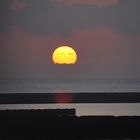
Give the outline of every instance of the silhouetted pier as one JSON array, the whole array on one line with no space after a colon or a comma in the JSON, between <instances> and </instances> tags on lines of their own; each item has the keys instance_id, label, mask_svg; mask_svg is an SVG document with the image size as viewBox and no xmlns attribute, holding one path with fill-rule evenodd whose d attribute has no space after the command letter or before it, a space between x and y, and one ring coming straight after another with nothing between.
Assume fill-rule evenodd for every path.
<instances>
[{"instance_id":1,"label":"silhouetted pier","mask_svg":"<svg viewBox=\"0 0 140 140\"><path fill-rule=\"evenodd\" d=\"M140 139L140 132L139 134L140 126L140 117L136 116L125 116L121 117L121 116L117 117L111 116L87 116L79 117L75 116L75 111L74 109L66 110L68 109L64 110L15 110L11 111L11 110L0 111L0 129L1 127L0 135L0 139L2 140L6 139L7 140L15 140L13 139L20 140L32 140L30 139L39 140L46 140L50 139L54 140L58 139L72 140L99 139Z\"/></svg>"}]
</instances>

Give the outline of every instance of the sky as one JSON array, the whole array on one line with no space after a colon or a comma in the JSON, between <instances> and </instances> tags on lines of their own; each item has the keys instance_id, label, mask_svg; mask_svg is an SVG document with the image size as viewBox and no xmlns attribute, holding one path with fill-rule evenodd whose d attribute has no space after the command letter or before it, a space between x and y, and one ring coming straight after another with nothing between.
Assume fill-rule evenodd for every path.
<instances>
[{"instance_id":1,"label":"sky","mask_svg":"<svg viewBox=\"0 0 140 140\"><path fill-rule=\"evenodd\" d=\"M139 17L140 9L140 0L40 0L0 0L0 68L0 79L8 79L6 78L15 79L50 78L58 78L62 77L69 78L71 77L76 78L109 78L114 79L118 78L123 79L135 79L140 78L140 15ZM58 47L65 45L70 46L76 50L79 59L75 65L55 65L52 61L52 52Z\"/></svg>"}]
</instances>

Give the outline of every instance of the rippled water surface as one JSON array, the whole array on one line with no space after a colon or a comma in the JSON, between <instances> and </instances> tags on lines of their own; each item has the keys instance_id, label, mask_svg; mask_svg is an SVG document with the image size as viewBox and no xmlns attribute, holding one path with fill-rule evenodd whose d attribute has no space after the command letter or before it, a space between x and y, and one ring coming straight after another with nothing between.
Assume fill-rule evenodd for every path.
<instances>
[{"instance_id":1,"label":"rippled water surface","mask_svg":"<svg viewBox=\"0 0 140 140\"><path fill-rule=\"evenodd\" d=\"M43 80L45 79L40 79L38 80L0 80L0 93L46 93L62 92L104 92L140 92L140 80L107 80L83 79L49 79Z\"/></svg>"}]
</instances>

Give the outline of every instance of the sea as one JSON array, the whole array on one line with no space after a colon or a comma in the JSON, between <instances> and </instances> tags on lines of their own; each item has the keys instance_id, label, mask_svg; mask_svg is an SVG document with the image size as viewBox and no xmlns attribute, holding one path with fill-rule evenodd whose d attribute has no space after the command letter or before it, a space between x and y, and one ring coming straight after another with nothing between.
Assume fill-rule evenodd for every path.
<instances>
[{"instance_id":1,"label":"sea","mask_svg":"<svg viewBox=\"0 0 140 140\"><path fill-rule=\"evenodd\" d=\"M13 80L0 80L0 93L56 93L61 91L62 92L70 92L74 93L83 92L92 92L90 93L97 92L121 92L140 92L140 79L15 79Z\"/></svg>"},{"instance_id":2,"label":"sea","mask_svg":"<svg viewBox=\"0 0 140 140\"><path fill-rule=\"evenodd\" d=\"M140 93L140 79L75 79L66 79L62 78L64 79L28 79L0 80L0 94L5 94L18 93L16 94L24 93L28 94L37 93L68 93L88 92L89 93L98 93L100 94L102 92L106 93L110 92L116 94L122 92L135 92ZM7 109L64 109L75 108L76 110L76 115L78 116L101 115L126 116L128 115L133 116L140 115L140 103L99 103L85 104L87 103L81 104L76 104L73 103L69 104L18 104L0 104L0 109L4 110Z\"/></svg>"}]
</instances>

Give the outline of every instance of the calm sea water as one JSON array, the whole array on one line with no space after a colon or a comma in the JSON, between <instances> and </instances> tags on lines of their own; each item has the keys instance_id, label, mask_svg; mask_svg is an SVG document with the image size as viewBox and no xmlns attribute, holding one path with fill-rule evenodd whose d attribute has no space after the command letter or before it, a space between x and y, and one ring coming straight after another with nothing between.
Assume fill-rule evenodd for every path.
<instances>
[{"instance_id":1,"label":"calm sea water","mask_svg":"<svg viewBox=\"0 0 140 140\"><path fill-rule=\"evenodd\" d=\"M48 93L73 92L132 92L140 92L140 80L110 80L106 79L102 80L88 79L51 79L43 80L39 79L41 80L1 80L0 83L0 93ZM126 104L104 104L100 103L102 104L23 104L25 105L20 104L10 105L8 104L0 105L0 110L11 109L54 109L63 108L74 108L76 109L76 113L78 116L85 115L125 115L123 116L130 115L140 115L140 103Z\"/></svg>"},{"instance_id":2,"label":"calm sea water","mask_svg":"<svg viewBox=\"0 0 140 140\"><path fill-rule=\"evenodd\" d=\"M33 80L29 80L25 79L27 80L0 80L0 93L56 93L61 91L62 92L140 92L140 79L130 80L122 80L118 79L113 80L107 79L102 80L92 79L49 79L45 80L43 79Z\"/></svg>"}]
</instances>

